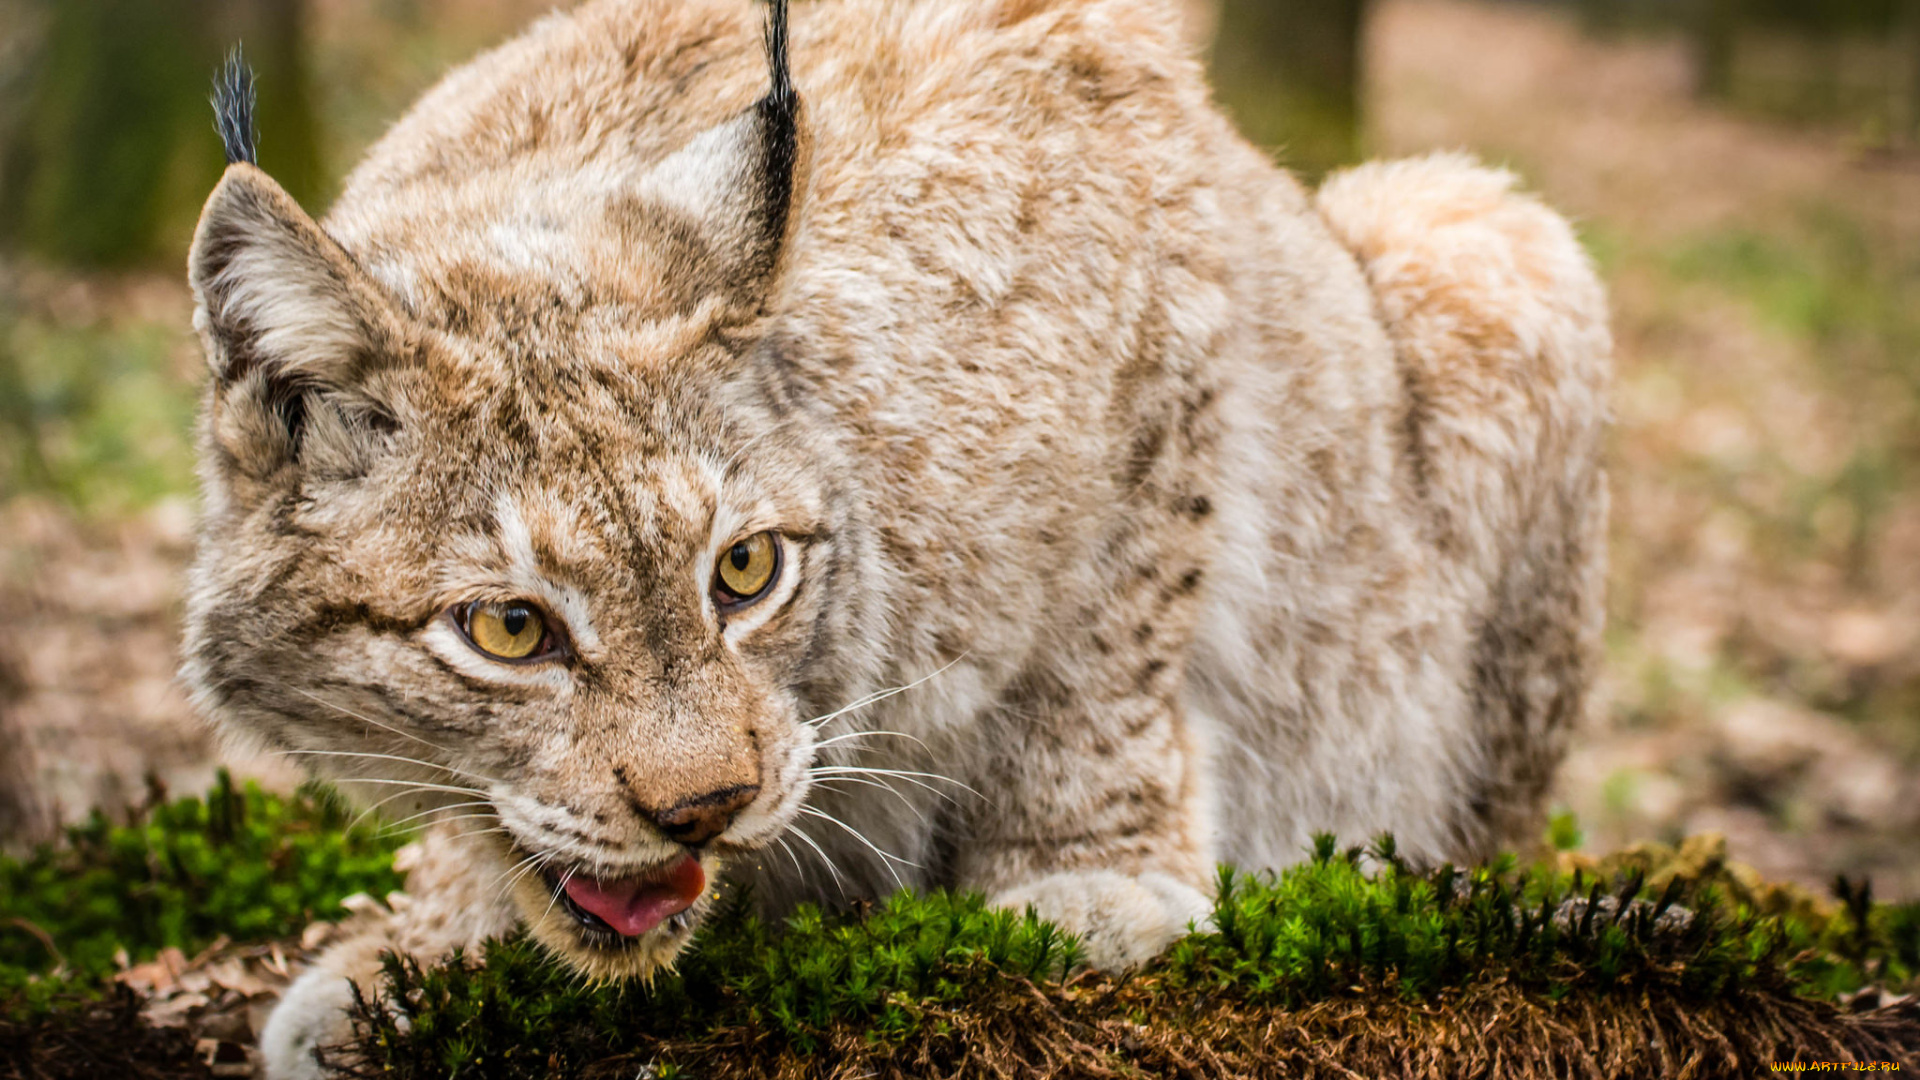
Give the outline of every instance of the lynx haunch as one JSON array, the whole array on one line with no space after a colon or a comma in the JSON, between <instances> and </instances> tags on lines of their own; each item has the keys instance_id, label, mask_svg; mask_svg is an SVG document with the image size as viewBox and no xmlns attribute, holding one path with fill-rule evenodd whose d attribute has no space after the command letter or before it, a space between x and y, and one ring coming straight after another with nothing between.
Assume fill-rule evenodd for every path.
<instances>
[{"instance_id":1,"label":"lynx haunch","mask_svg":"<svg viewBox=\"0 0 1920 1080\"><path fill-rule=\"evenodd\" d=\"M431 957L521 925L589 977L645 976L674 960L725 883L749 881L772 908L944 884L1038 911L1081 936L1095 965L1140 963L1204 915L1214 865L1275 866L1298 858L1318 829L1356 840L1390 829L1413 857L1467 859L1526 836L1596 673L1606 496L1599 460L1610 352L1602 291L1567 225L1501 174L1454 155L1359 167L1309 193L1230 129L1160 0L823 0L767 17L743 0L591 0L448 76L378 143L319 224L249 161L244 118L229 98L230 170L207 204L189 266L210 366L201 445L205 511L189 606L186 680L224 731L292 754L357 798L431 827L404 909L333 950L291 990L263 1039L274 1076L311 1075L311 1047L341 1035L349 979L371 980L382 947Z\"/></svg>"}]
</instances>

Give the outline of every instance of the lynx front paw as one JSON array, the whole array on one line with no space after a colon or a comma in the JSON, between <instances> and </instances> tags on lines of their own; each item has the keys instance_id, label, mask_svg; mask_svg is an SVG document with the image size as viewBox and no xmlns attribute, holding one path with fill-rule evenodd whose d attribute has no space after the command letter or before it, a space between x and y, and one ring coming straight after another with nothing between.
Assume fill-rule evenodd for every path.
<instances>
[{"instance_id":1,"label":"lynx front paw","mask_svg":"<svg viewBox=\"0 0 1920 1080\"><path fill-rule=\"evenodd\" d=\"M1105 971L1135 967L1158 955L1167 945L1210 916L1211 904L1200 891L1168 875L1154 873L1132 876L1110 871L1089 870L1058 873L1002 891L991 898L996 906L1021 909L1031 906L1038 915L1079 936L1090 964Z\"/></svg>"},{"instance_id":2,"label":"lynx front paw","mask_svg":"<svg viewBox=\"0 0 1920 1080\"><path fill-rule=\"evenodd\" d=\"M313 1053L317 1047L341 1045L350 1039L353 1031L347 1010L352 1005L352 984L338 973L320 965L306 972L288 988L261 1031L259 1046L267 1080L325 1080L327 1075Z\"/></svg>"}]
</instances>

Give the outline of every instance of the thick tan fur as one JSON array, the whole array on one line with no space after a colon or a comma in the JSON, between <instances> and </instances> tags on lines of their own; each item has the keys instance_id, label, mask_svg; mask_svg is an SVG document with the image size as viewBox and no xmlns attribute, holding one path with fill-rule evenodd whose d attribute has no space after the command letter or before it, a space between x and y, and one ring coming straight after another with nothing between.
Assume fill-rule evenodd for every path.
<instances>
[{"instance_id":1,"label":"thick tan fur","mask_svg":"<svg viewBox=\"0 0 1920 1080\"><path fill-rule=\"evenodd\" d=\"M190 608L187 677L226 731L293 752L358 796L437 820L413 904L368 940L341 947L300 983L266 1036L276 1076L304 1075L309 1047L338 1033L346 978L367 979L381 942L429 956L524 923L562 958L593 977L644 975L673 960L704 908L616 948L589 940L554 902L555 874L638 874L683 852L647 816L724 792L756 792L697 857L776 907L937 883L1036 908L1083 936L1097 965L1139 963L1204 914L1214 864L1279 865L1299 857L1314 830L1357 841L1389 829L1416 859L1468 859L1532 837L1546 782L1590 694L1600 625L1605 489L1598 462L1609 354L1602 291L1567 225L1500 174L1449 155L1359 168L1309 194L1231 131L1155 0L821 0L795 12L791 49L800 115L791 154L755 155L768 76L759 12L739 0L594 0L453 74L374 148L320 228L252 166L235 166L208 204L191 267L214 376L203 438L207 507ZM568 655L534 665L501 665L467 647L451 614L475 599L534 601L566 630ZM762 529L779 534L787 563L768 598L729 616L708 595L718 554ZM791 205L767 196L791 162Z\"/></svg>"}]
</instances>

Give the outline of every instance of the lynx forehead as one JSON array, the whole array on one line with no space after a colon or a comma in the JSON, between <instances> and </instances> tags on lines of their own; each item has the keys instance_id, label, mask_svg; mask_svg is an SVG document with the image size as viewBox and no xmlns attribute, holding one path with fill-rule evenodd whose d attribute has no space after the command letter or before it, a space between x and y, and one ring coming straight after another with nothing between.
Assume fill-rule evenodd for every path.
<instances>
[{"instance_id":1,"label":"lynx forehead","mask_svg":"<svg viewBox=\"0 0 1920 1080\"><path fill-rule=\"evenodd\" d=\"M247 116L224 112L234 164L206 207L189 266L210 367L201 441L205 512L189 603L186 678L224 731L283 750L395 817L431 824L408 907L327 954L279 1007L263 1041L274 1076L311 1075L311 1047L342 1035L349 980L371 980L381 947L429 958L521 925L588 977L650 976L684 947L719 890L748 881L769 908L943 884L1037 910L1080 935L1097 965L1138 964L1205 915L1213 865L1291 862L1319 829L1359 839L1390 828L1413 857L1466 859L1530 837L1566 734L1587 707L1600 626L1605 490L1598 459L1609 351L1602 293L1568 227L1504 175L1451 155L1364 166L1306 194L1217 114L1161 0L829 0L760 14L743 0L590 0L448 76L374 148L320 224L251 163Z\"/></svg>"}]
</instances>

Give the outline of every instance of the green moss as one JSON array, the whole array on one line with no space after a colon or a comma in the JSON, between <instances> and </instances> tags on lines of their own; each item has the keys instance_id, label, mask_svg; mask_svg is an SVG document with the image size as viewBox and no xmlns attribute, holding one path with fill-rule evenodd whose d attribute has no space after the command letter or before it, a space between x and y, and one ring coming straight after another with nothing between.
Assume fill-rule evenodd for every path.
<instances>
[{"instance_id":1,"label":"green moss","mask_svg":"<svg viewBox=\"0 0 1920 1080\"><path fill-rule=\"evenodd\" d=\"M1572 810L1564 806L1556 806L1550 813L1544 839L1553 850L1562 852L1576 850L1585 843L1585 834Z\"/></svg>"},{"instance_id":2,"label":"green moss","mask_svg":"<svg viewBox=\"0 0 1920 1080\"><path fill-rule=\"evenodd\" d=\"M588 986L522 936L431 968L390 957L383 992L355 1008L361 1038L343 1052L366 1076L598 1076L616 1062L666 1075L722 1053L797 1058L920 1053L933 1044L960 1046L997 1010L1069 1007L1087 1023L1130 1022L1135 1013L1172 1032L1186 1015L1318 1008L1331 1001L1441 1002L1499 991L1538 1002L1659 1000L1672 1007L1738 1010L1757 993L1775 1002L1826 999L1869 983L1907 989L1920 973L1920 904L1875 905L1863 885L1844 883L1839 903L1813 903L1755 886L1712 851L1639 849L1568 872L1503 860L1469 870L1415 870L1398 857L1390 838L1343 851L1323 836L1308 861L1273 875L1222 870L1211 921L1143 971L1119 980L1077 974L1078 943L1035 916L990 908L978 895L900 893L862 911L830 914L805 906L783 920L763 920L745 894L734 894L672 971L648 985ZM287 938L355 892L383 893L400 885L390 863L397 839L350 831L339 807L315 790L281 798L222 779L207 798L171 801L122 826L97 818L58 846L0 867L0 1015L31 1016L100 1009L98 992L119 948L138 958L169 946L193 952L222 935L241 941Z\"/></svg>"},{"instance_id":3,"label":"green moss","mask_svg":"<svg viewBox=\"0 0 1920 1080\"><path fill-rule=\"evenodd\" d=\"M337 916L341 899L359 891L382 895L402 884L390 863L400 840L347 829L342 809L327 795L308 788L285 798L267 794L251 783L238 790L224 772L206 799L186 797L151 809L134 822L117 826L100 816L69 832L65 843L20 859L0 857L0 998L35 976L57 970L83 983L113 971L115 950L125 949L136 961L168 946L192 953L223 935L242 941L274 939L296 934L312 920Z\"/></svg>"},{"instance_id":4,"label":"green moss","mask_svg":"<svg viewBox=\"0 0 1920 1080\"><path fill-rule=\"evenodd\" d=\"M861 915L828 916L808 906L776 925L757 917L747 897L737 896L706 926L675 972L647 986L586 986L522 936L489 947L484 964L462 957L430 970L390 957L385 974L393 993L385 1000L360 1004L369 1045L380 1047L384 1065L406 1075L463 1075L485 1063L490 1076L543 1076L669 1037L691 1039L718 1029L747 1025L810 1051L841 1021L859 1022L878 1041L916 1032L928 1007L970 1001L1015 979L1043 982L1062 978L1080 959L1075 941L1036 917L988 907L979 895L898 893Z\"/></svg>"},{"instance_id":5,"label":"green moss","mask_svg":"<svg viewBox=\"0 0 1920 1080\"><path fill-rule=\"evenodd\" d=\"M1857 950L1836 950L1849 927L1764 916L1725 900L1717 885L1669 874L1663 893L1641 897L1643 874L1605 883L1503 861L1468 871L1416 872L1398 860L1390 838L1342 852L1323 837L1312 860L1271 876L1221 870L1213 925L1183 939L1136 978L1159 1003L1239 1002L1251 1006L1297 1007L1360 990L1419 1000L1498 980L1555 1001L1568 994L1657 993L1674 1000L1707 1001L1754 991L1827 994L1856 986L1870 973L1895 985L1912 982L1917 906L1878 909ZM702 1046L772 1039L786 1053L808 1054L853 1030L881 1045L924 1036L969 1004L999 1000L1064 976L1078 953L1073 942L1037 919L986 908L978 896L898 894L864 914L827 915L805 907L776 928L754 917L740 900L707 926L676 972L647 987L585 987L524 938L491 947L482 963L466 956L432 969L390 960L385 994L357 1008L366 1076L577 1076L595 1062L699 1053Z\"/></svg>"}]
</instances>

